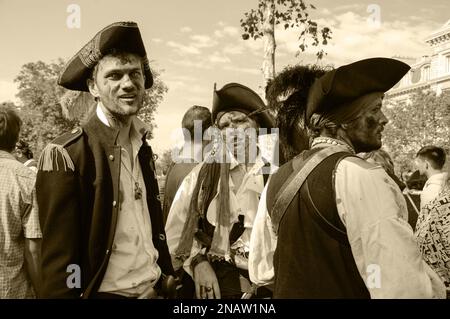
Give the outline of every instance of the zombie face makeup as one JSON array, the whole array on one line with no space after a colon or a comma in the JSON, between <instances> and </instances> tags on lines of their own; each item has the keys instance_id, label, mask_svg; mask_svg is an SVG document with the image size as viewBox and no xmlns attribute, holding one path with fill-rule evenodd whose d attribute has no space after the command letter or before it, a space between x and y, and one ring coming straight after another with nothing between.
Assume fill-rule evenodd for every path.
<instances>
[{"instance_id":1,"label":"zombie face makeup","mask_svg":"<svg viewBox=\"0 0 450 319\"><path fill-rule=\"evenodd\" d=\"M379 149L382 144L382 132L388 121L381 109L382 105L382 98L377 96L366 109L366 112L348 124L344 125L347 136L356 152L368 152Z\"/></svg>"}]
</instances>

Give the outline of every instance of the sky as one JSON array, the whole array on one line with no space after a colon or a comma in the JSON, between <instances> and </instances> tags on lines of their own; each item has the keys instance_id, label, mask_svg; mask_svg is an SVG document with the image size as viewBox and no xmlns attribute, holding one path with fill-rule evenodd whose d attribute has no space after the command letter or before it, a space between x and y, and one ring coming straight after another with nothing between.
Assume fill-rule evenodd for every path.
<instances>
[{"instance_id":1,"label":"sky","mask_svg":"<svg viewBox=\"0 0 450 319\"><path fill-rule=\"evenodd\" d=\"M17 89L14 80L23 64L40 60L50 62L60 58L69 59L103 27L115 21L134 21L138 23L152 68L161 71L161 78L169 89L158 109L155 118L156 127L151 145L158 153L172 147L179 142L176 132L180 126L183 114L191 105L201 105L211 108L214 82L219 89L228 82L237 82L246 85L261 94L263 82L261 68L263 56L263 44L261 40L242 40L240 22L246 12L257 6L258 0L126 0L38 0L0 0L0 102L9 101L19 102L16 97ZM385 1L309 0L317 9L311 11L311 17L320 25L332 28L332 40L324 48L327 53L321 64L338 66L361 59L378 56L416 58L431 54L431 50L424 40L428 35L446 23L450 19L449 0L395 0ZM314 49L309 50L297 56L299 30L276 29L276 71L280 71L288 65L312 63L316 62ZM70 28L66 22L73 12L70 5L76 5L80 13L80 25Z\"/></svg>"}]
</instances>

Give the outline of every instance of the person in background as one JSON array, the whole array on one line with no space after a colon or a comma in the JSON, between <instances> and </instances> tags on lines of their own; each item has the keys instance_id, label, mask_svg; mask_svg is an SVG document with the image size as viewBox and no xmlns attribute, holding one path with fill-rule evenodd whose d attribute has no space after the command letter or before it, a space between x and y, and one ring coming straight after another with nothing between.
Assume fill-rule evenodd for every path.
<instances>
[{"instance_id":1,"label":"person in background","mask_svg":"<svg viewBox=\"0 0 450 319\"><path fill-rule=\"evenodd\" d=\"M422 147L417 153L415 162L420 173L426 175L427 180L422 190L420 198L420 209L433 200L441 191L447 179L447 172L443 169L446 158L446 154L444 149L439 147L430 145Z\"/></svg>"},{"instance_id":2,"label":"person in background","mask_svg":"<svg viewBox=\"0 0 450 319\"><path fill-rule=\"evenodd\" d=\"M174 159L167 172L166 177L164 191L163 212L164 222L165 224L174 197L183 180L191 171L196 165L203 161L203 155L206 144L208 140L203 138L205 133L212 123L211 114L208 108L202 106L194 105L187 110L183 117L181 125L183 130L184 144L180 152L180 156ZM197 127L200 129L196 135L195 128Z\"/></svg>"},{"instance_id":3,"label":"person in background","mask_svg":"<svg viewBox=\"0 0 450 319\"><path fill-rule=\"evenodd\" d=\"M177 191L184 179L192 170L196 166L203 161L203 157L205 145L208 140L203 138L205 133L212 124L211 113L209 109L202 106L194 105L187 110L183 117L181 125L183 130L184 144L179 157L172 162L168 169L165 181L163 207L163 213L164 222L165 224L173 201ZM176 272L182 286L178 290L178 297L182 299L190 299L194 297L195 293L195 286L191 277L185 273L182 267Z\"/></svg>"},{"instance_id":4,"label":"person in background","mask_svg":"<svg viewBox=\"0 0 450 319\"><path fill-rule=\"evenodd\" d=\"M379 149L374 151L366 153L357 154L362 158L366 160L367 162L375 164L381 165L386 172L394 181L399 187L402 192L406 187L406 186L395 174L394 164L390 156L387 152L382 149Z\"/></svg>"},{"instance_id":5,"label":"person in background","mask_svg":"<svg viewBox=\"0 0 450 319\"><path fill-rule=\"evenodd\" d=\"M447 178L441 191L434 200L424 205L420 212L417 222L415 234L417 238L419 248L422 254L423 258L430 266L442 279L447 289L447 299L450 298L450 178Z\"/></svg>"},{"instance_id":6,"label":"person in background","mask_svg":"<svg viewBox=\"0 0 450 319\"><path fill-rule=\"evenodd\" d=\"M267 88L266 96L269 108L277 114L276 119L276 125L279 129L279 145L281 164L288 162L310 146L309 138L303 118L303 113L306 106L308 93L311 86L317 78L321 77L325 72L325 70L315 65L310 66L300 65L296 65L287 67L276 76L269 84ZM276 245L276 237L273 232L270 217L265 209L265 203L260 201L257 215L254 222L250 244L249 263L249 274L251 282L258 286L273 289L273 279L274 275L273 260L273 255ZM264 195L267 191L267 187L270 181L270 177L263 193Z\"/></svg>"},{"instance_id":7,"label":"person in background","mask_svg":"<svg viewBox=\"0 0 450 319\"><path fill-rule=\"evenodd\" d=\"M33 158L33 154L30 148L29 147L28 143L23 140L19 140L16 144L16 147L14 152L13 152L16 159L32 170L36 173L37 173L37 163L35 159Z\"/></svg>"},{"instance_id":8,"label":"person in background","mask_svg":"<svg viewBox=\"0 0 450 319\"><path fill-rule=\"evenodd\" d=\"M0 230L0 299L34 298L38 294L41 285L40 266L40 244L42 236L39 223L38 208L35 193L35 186L36 174L17 161L12 154L17 142L21 126L21 120L13 109L0 105Z\"/></svg>"},{"instance_id":9,"label":"person in background","mask_svg":"<svg viewBox=\"0 0 450 319\"><path fill-rule=\"evenodd\" d=\"M215 126L214 145L204 161L193 169L183 182L178 190L169 213L166 225L167 240L175 269L182 267L194 279L196 295L199 299L241 298L245 294L253 294L254 290L248 277L248 258L250 237L261 192L267 175L264 169L266 165L256 142L257 135L266 133L261 129L273 129L274 121L270 114L262 111L266 107L261 98L252 89L237 83L229 83L219 90L214 89L213 96L212 118ZM255 292L258 297L270 292L262 289Z\"/></svg>"}]
</instances>

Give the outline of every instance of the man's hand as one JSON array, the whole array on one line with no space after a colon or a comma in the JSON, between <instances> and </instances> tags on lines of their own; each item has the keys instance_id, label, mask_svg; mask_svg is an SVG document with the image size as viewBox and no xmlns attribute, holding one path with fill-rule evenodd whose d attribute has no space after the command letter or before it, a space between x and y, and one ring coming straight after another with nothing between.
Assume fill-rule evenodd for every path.
<instances>
[{"instance_id":1,"label":"man's hand","mask_svg":"<svg viewBox=\"0 0 450 319\"><path fill-rule=\"evenodd\" d=\"M219 299L221 298L219 286L217 278L215 273L208 261L203 261L195 266L194 271L194 279L197 299Z\"/></svg>"}]
</instances>

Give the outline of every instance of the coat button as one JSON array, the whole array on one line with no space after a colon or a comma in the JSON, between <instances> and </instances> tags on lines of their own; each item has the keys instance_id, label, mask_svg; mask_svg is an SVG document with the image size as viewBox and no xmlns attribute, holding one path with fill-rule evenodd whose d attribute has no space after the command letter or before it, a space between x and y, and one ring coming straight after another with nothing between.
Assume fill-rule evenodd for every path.
<instances>
[{"instance_id":1,"label":"coat button","mask_svg":"<svg viewBox=\"0 0 450 319\"><path fill-rule=\"evenodd\" d=\"M109 155L109 159L110 161L114 161L114 155Z\"/></svg>"},{"instance_id":2,"label":"coat button","mask_svg":"<svg viewBox=\"0 0 450 319\"><path fill-rule=\"evenodd\" d=\"M117 202L115 201L112 202L113 207L116 207L117 206Z\"/></svg>"},{"instance_id":3,"label":"coat button","mask_svg":"<svg viewBox=\"0 0 450 319\"><path fill-rule=\"evenodd\" d=\"M109 249L107 250L106 251L106 255L108 255L110 251Z\"/></svg>"},{"instance_id":4,"label":"coat button","mask_svg":"<svg viewBox=\"0 0 450 319\"><path fill-rule=\"evenodd\" d=\"M162 241L165 241L166 237L164 234L160 233L159 235L159 239Z\"/></svg>"}]
</instances>

